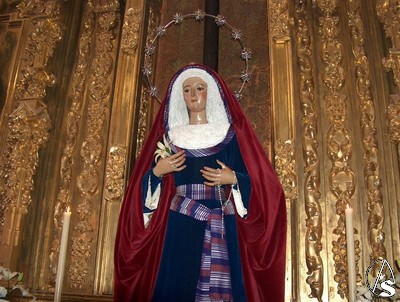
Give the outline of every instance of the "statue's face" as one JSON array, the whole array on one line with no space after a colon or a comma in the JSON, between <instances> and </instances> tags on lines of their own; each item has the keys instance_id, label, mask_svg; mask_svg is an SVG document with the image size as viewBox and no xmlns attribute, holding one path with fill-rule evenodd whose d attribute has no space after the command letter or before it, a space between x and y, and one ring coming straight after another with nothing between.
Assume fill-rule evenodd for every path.
<instances>
[{"instance_id":1,"label":"statue's face","mask_svg":"<svg viewBox=\"0 0 400 302\"><path fill-rule=\"evenodd\" d=\"M183 94L185 102L187 107L190 112L200 112L206 110L207 94L207 85L205 81L199 77L190 77L183 82Z\"/></svg>"}]
</instances>

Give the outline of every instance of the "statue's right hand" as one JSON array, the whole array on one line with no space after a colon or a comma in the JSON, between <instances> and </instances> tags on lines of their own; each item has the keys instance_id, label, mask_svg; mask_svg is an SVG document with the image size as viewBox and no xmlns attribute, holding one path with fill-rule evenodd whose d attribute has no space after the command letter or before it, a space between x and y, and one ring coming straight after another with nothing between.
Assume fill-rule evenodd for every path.
<instances>
[{"instance_id":1,"label":"statue's right hand","mask_svg":"<svg viewBox=\"0 0 400 302\"><path fill-rule=\"evenodd\" d=\"M172 172L177 172L182 170L187 166L185 165L184 164L186 159L186 155L183 150L182 150L177 153L167 157L159 159L156 165L153 169L153 173L158 177L165 175Z\"/></svg>"}]
</instances>

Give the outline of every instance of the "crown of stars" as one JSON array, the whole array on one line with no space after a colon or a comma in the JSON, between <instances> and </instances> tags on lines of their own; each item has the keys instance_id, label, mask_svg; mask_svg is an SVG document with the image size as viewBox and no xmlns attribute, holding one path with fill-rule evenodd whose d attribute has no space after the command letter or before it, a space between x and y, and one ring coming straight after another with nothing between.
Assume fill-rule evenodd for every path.
<instances>
[{"instance_id":1,"label":"crown of stars","mask_svg":"<svg viewBox=\"0 0 400 302\"><path fill-rule=\"evenodd\" d=\"M150 44L146 45L145 50L145 61L144 66L142 69L142 74L147 80L148 87L147 91L149 95L156 98L160 103L160 99L158 98L159 90L151 81L150 77L153 73L152 70L151 57L155 52L155 44L157 39L167 35L167 29L172 25L181 25L185 20L192 19L199 22L203 21L207 17L214 19L216 26L220 27L224 27L228 29L233 40L239 42L241 49L240 58L245 62L245 68L241 71L240 78L242 83L239 90L234 91L236 97L239 101L243 99L242 91L245 84L251 81L251 75L249 71L249 61L252 57L252 53L250 49L244 47L242 40L242 32L228 23L223 15L218 15L216 16L205 12L198 8L194 13L184 15L179 13L175 13L172 20L163 26L158 26L155 31L155 35Z\"/></svg>"}]
</instances>

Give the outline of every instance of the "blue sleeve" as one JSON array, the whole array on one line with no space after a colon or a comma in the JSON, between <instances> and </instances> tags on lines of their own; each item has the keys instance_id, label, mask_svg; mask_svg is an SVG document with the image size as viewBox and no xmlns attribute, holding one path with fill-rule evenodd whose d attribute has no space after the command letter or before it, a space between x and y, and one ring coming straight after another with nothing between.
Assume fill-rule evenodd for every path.
<instances>
[{"instance_id":1,"label":"blue sleeve","mask_svg":"<svg viewBox=\"0 0 400 302\"><path fill-rule=\"evenodd\" d=\"M145 206L145 202L148 189L148 182L150 176L151 187L151 191L152 195L155 192L157 185L161 183L162 179L162 177L157 177L153 172L153 165L150 170L143 176L142 181L142 199L143 209L143 213L150 213L154 211L155 210L151 210Z\"/></svg>"},{"instance_id":2,"label":"blue sleeve","mask_svg":"<svg viewBox=\"0 0 400 302\"><path fill-rule=\"evenodd\" d=\"M242 157L236 136L235 134L227 146L227 164L231 169L235 171L238 183L239 188L241 193L243 203L245 208L249 211L249 204L251 192L251 180ZM233 187L237 190L237 185Z\"/></svg>"}]
</instances>

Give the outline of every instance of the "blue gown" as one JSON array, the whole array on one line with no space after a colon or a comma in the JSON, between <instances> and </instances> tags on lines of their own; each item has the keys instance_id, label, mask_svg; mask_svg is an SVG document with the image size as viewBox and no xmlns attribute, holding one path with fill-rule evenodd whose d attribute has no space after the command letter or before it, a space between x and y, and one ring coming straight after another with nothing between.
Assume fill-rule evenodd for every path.
<instances>
[{"instance_id":1,"label":"blue gown","mask_svg":"<svg viewBox=\"0 0 400 302\"><path fill-rule=\"evenodd\" d=\"M170 210L162 256L152 302L186 302L195 301L196 290L201 264L204 234L207 221L200 221ZM235 134L233 137L219 146L218 150L213 150L211 155L196 157L192 156L185 150L187 155L185 164L186 168L179 172L174 172L174 177L176 186L187 184L202 184L205 180L199 171L206 166L213 168L220 168L216 161L218 159L236 172L244 207L249 210L249 200L251 189L250 180L239 149ZM239 250L236 223L236 219L244 219L236 215L225 215L225 232L227 241L231 278L233 301L238 302L245 302L246 298ZM148 186L148 178L151 177L151 188L153 193L162 179L155 176L151 168L142 180L142 192L147 192ZM216 208L221 208L220 201L212 199L196 200L211 209ZM143 206L145 214L152 211ZM145 195L142 200L144 205Z\"/></svg>"}]
</instances>

